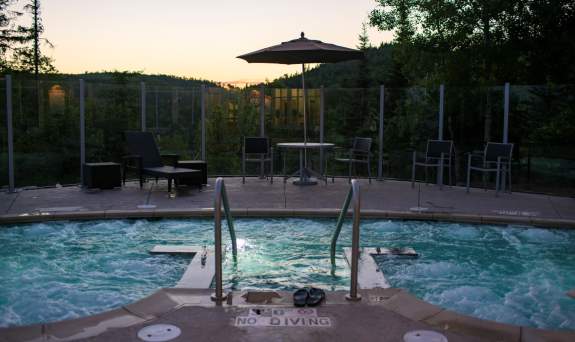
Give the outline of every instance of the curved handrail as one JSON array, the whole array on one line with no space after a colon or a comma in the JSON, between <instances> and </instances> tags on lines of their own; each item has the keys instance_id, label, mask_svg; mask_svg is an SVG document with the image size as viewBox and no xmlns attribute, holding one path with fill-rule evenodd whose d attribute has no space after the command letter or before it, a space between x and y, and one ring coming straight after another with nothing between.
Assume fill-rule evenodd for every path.
<instances>
[{"instance_id":1,"label":"curved handrail","mask_svg":"<svg viewBox=\"0 0 575 342\"><path fill-rule=\"evenodd\" d=\"M237 260L237 248L235 232L233 221L230 212L228 199L223 178L220 177L216 179L215 186L214 213L214 234L215 264L216 292L212 297L215 301L220 302L224 300L222 278L222 248L221 225L222 203L225 215L232 243L232 250L234 261L235 263Z\"/></svg>"},{"instance_id":2,"label":"curved handrail","mask_svg":"<svg viewBox=\"0 0 575 342\"><path fill-rule=\"evenodd\" d=\"M351 270L350 293L345 297L350 300L359 300L362 298L357 294L358 284L358 271L359 253L360 223L360 212L361 206L359 182L355 179L351 181L351 185L338 218L336 229L332 237L330 252L332 267L332 269L335 269L335 254L337 241L340 234L347 211L351 202L353 202L353 224L352 237Z\"/></svg>"}]
</instances>

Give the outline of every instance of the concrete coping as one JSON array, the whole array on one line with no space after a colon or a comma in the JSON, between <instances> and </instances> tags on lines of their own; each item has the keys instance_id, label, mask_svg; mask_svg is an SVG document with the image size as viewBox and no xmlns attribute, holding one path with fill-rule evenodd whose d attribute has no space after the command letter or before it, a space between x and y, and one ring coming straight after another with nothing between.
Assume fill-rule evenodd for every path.
<instances>
[{"instance_id":1,"label":"concrete coping","mask_svg":"<svg viewBox=\"0 0 575 342\"><path fill-rule=\"evenodd\" d=\"M176 209L148 209L126 210L89 211L73 212L33 212L29 213L0 215L0 225L65 220L90 220L113 219L168 218L198 218L213 217L214 208L197 208L188 210ZM459 222L479 224L495 224L504 225L511 224L544 227L549 228L575 228L575 220L533 217L520 217L500 215L486 215L462 213L423 212L382 210L361 210L362 218L373 219L427 220L434 221ZM259 208L236 208L231 210L232 217L288 217L311 218L334 218L338 216L341 208L305 209ZM348 216L351 217L352 213L348 211Z\"/></svg>"},{"instance_id":2,"label":"concrete coping","mask_svg":"<svg viewBox=\"0 0 575 342\"><path fill-rule=\"evenodd\" d=\"M0 328L0 340L9 342L16 341L71 340L93 337L113 329L125 328L151 321L181 308L191 306L208 308L217 306L210 298L212 289L197 289L167 288L162 289L143 299L120 308L95 315L81 318L57 322L18 327ZM475 336L494 341L513 341L517 342L538 341L575 341L575 331L554 331L517 326L465 316L431 304L421 300L402 289L394 288L385 289L360 290L363 299L358 302L350 302L345 299L346 291L327 292L325 302L321 305L374 305L393 312L413 321L423 323L433 328L470 336ZM224 308L238 307L243 308L268 306L281 307L292 307L292 293L284 291L271 291L259 296L274 299L267 301L248 301L251 296L235 291L229 293L227 302L222 304Z\"/></svg>"}]
</instances>

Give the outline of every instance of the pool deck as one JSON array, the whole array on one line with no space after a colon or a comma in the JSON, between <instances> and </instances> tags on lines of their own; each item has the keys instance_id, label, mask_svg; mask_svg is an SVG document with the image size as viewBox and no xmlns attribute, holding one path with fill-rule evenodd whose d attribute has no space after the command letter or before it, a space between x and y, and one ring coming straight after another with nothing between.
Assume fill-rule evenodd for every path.
<instances>
[{"instance_id":1,"label":"pool deck","mask_svg":"<svg viewBox=\"0 0 575 342\"><path fill-rule=\"evenodd\" d=\"M250 309L257 308L264 311L268 308L291 309L291 293L278 292L267 302L258 302L259 296L236 292L220 307L210 300L211 289L172 288L161 290L142 300L102 314L68 321L0 329L0 341L55 341L74 340L97 341L141 341L137 336L139 329L152 324L165 323L177 325L183 332L175 341L400 341L404 334L410 330L428 329L440 332L451 341L507 341L520 342L543 341L575 341L575 331L547 331L492 322L461 315L427 303L398 288L361 290L363 299L357 303L344 300L345 292L328 292L326 302L313 314L329 323L324 326L302 326L305 317L295 315L282 326L259 325L257 317L249 321ZM369 182L361 179L362 217L433 220L482 223L532 225L563 228L575 228L575 199L524 193L501 193L496 198L492 190L472 189L470 195L461 187L444 187L442 191L436 185L422 185L419 206L429 208L423 212L414 212L409 209L418 206L418 184L413 190L410 183L390 180ZM76 187L66 187L26 190L14 194L0 193L0 224L5 224L64 219L133 218L213 216L214 179L210 179L210 185L200 192L196 189L180 191L175 199L168 196L165 182L145 184L143 189L133 182L118 190L86 191ZM334 184L300 187L277 178L275 184L256 178L248 178L244 185L239 178L224 178L233 214L238 217L287 216L314 217L333 217L338 214L349 187L346 179L337 179ZM155 205L142 210L139 205Z\"/></svg>"},{"instance_id":2,"label":"pool deck","mask_svg":"<svg viewBox=\"0 0 575 342\"><path fill-rule=\"evenodd\" d=\"M389 180L369 182L365 179L361 179L362 217L396 218L403 219L427 219L484 223L532 225L571 228L575 228L575 198L523 193L501 193L496 198L494 191L472 188L468 195L464 187L446 186L441 191L437 185L421 185L420 199L418 204L419 183L413 189L410 182ZM0 193L0 223L25 222L54 219L88 219L99 218L146 217L212 216L214 179L209 178L210 185L201 191L183 188L174 199L168 196L165 182L148 182L141 190L136 182L130 182L120 190L85 191L76 186L27 190L12 194L4 192ZM349 187L347 179L338 178L332 183L309 186L295 186L289 180L285 185L280 177L273 183L257 178L248 178L243 185L240 177L224 178L234 216L335 216L342 205ZM423 213L414 212L409 209L418 206L428 208ZM153 205L153 208L142 208L141 205Z\"/></svg>"},{"instance_id":3,"label":"pool deck","mask_svg":"<svg viewBox=\"0 0 575 342\"><path fill-rule=\"evenodd\" d=\"M346 301L344 291L328 292L324 303L313 310L293 308L290 292L249 293L233 292L221 306L210 300L211 290L171 289L161 290L142 300L108 312L80 319L31 326L0 329L0 340L8 342L17 341L66 341L70 340L89 341L139 341L138 332L144 327L156 324L170 324L181 328L181 335L172 341L376 341L402 341L403 334L415 330L431 330L441 333L451 342L508 341L519 342L548 341L568 342L574 340L575 332L565 331L546 331L503 324L460 315L422 301L398 288L361 290L362 300L357 302ZM272 323L269 316L276 317L276 321Z\"/></svg>"}]
</instances>

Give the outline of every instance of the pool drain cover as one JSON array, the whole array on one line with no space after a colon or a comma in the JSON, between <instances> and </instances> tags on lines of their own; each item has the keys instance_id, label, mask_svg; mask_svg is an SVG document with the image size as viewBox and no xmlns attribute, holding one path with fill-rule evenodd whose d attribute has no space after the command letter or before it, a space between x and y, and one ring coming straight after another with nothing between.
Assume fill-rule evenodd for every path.
<instances>
[{"instance_id":1,"label":"pool drain cover","mask_svg":"<svg viewBox=\"0 0 575 342\"><path fill-rule=\"evenodd\" d=\"M403 337L403 342L448 342L447 338L443 335L435 331L425 330L418 330L412 331L406 333Z\"/></svg>"},{"instance_id":2,"label":"pool drain cover","mask_svg":"<svg viewBox=\"0 0 575 342\"><path fill-rule=\"evenodd\" d=\"M156 342L169 341L176 338L181 335L181 330L176 326L168 324L158 324L152 325L142 328L138 333L138 337L144 341Z\"/></svg>"}]
</instances>

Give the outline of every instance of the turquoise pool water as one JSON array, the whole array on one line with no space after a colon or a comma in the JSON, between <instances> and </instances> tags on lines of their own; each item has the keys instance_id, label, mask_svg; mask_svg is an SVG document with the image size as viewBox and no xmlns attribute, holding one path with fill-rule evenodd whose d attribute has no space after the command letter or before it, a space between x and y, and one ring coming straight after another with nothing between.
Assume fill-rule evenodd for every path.
<instances>
[{"instance_id":1,"label":"turquoise pool water","mask_svg":"<svg viewBox=\"0 0 575 342\"><path fill-rule=\"evenodd\" d=\"M575 288L575 231L400 221L364 220L362 224L362 246L398 247L413 246L421 255L419 259L377 258L378 263L392 286L405 288L429 302L466 314L482 318L535 327L561 329L575 329L575 300L566 296L567 291ZM157 288L175 286L189 261L188 257L152 256L146 252L156 244L211 245L213 241L213 222L209 220L117 220L85 222L59 222L3 227L0 233L0 327L68 319L96 313L121 306L154 292ZM301 286L312 285L331 290L348 288L349 272L342 257L341 248L350 245L350 226L345 227L341 235L335 277L331 273L329 258L329 244L336 220L278 219L243 219L236 221L239 255L237 269L231 261L231 253L227 253L224 271L225 285L237 289L254 288L291 290ZM225 241L229 247L229 238L224 231Z\"/></svg>"}]
</instances>

